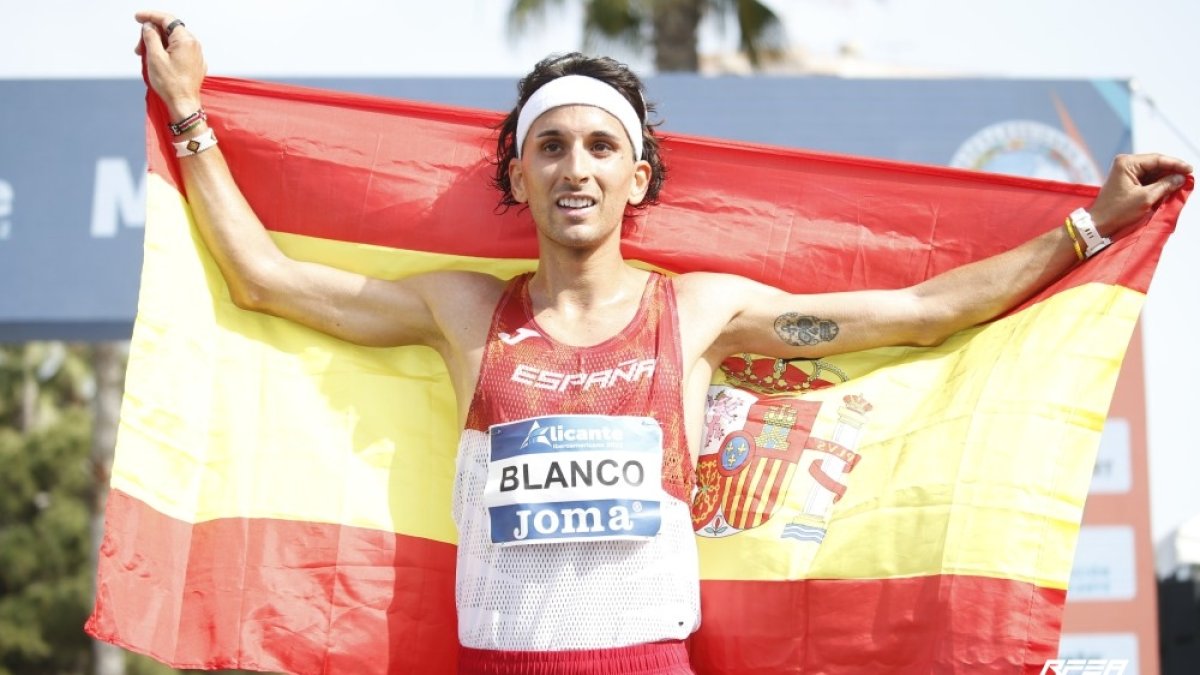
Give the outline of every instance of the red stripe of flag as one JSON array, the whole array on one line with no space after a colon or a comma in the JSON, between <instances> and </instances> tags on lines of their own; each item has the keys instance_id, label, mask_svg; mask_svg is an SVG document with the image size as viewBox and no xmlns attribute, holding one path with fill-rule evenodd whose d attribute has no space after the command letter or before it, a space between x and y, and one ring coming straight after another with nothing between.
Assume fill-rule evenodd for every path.
<instances>
[{"instance_id":1,"label":"red stripe of flag","mask_svg":"<svg viewBox=\"0 0 1200 675\"><path fill-rule=\"evenodd\" d=\"M171 518L117 489L108 498L105 538L100 550L97 608L85 629L95 637L145 653L179 668L215 669L224 668L311 673L453 673L457 644L454 591L455 546L405 535L341 525L259 518L226 518L193 524Z\"/></svg>"},{"instance_id":2,"label":"red stripe of flag","mask_svg":"<svg viewBox=\"0 0 1200 675\"><path fill-rule=\"evenodd\" d=\"M1067 212L1092 200L1096 188L941 168L760 146L669 134L663 144L670 175L660 203L637 218L624 240L625 255L675 271L703 270L736 273L797 292L899 287L1006 249L1061 224ZM276 231L418 251L493 258L536 257L536 239L527 211L516 209L494 215L498 194L490 187L492 130L498 114L285 86L209 77L205 85L206 108L242 190L268 228ZM1105 256L1113 264L1084 266L1036 299L1094 279L1145 291L1159 247L1131 245L1139 237L1164 238L1172 229L1191 182L1159 210L1154 224L1124 237ZM165 111L153 100L150 125L150 170L179 184L164 125Z\"/></svg>"},{"instance_id":3,"label":"red stripe of flag","mask_svg":"<svg viewBox=\"0 0 1200 675\"><path fill-rule=\"evenodd\" d=\"M1066 592L1011 580L953 575L882 579L779 581L702 581L702 616L744 616L736 637L692 640L692 668L706 675L733 673L740 675L865 675L877 672L892 675L971 675L1040 673L1045 661L1056 654Z\"/></svg>"},{"instance_id":4,"label":"red stripe of flag","mask_svg":"<svg viewBox=\"0 0 1200 675\"><path fill-rule=\"evenodd\" d=\"M111 610L92 618L87 629L96 637L144 651L177 667L345 673L453 673L456 643L453 591L454 546L362 528L270 519L221 519L192 525L163 515L116 489L110 494L108 526L113 528L101 550L101 600ZM693 667L702 673L843 674L886 672L894 674L1039 672L1043 662L1055 654L1065 592L1010 580L940 574L912 578L762 582L733 580L702 581L703 616L741 616L737 637L711 635L691 642ZM108 543L111 537L120 537L125 546L118 552ZM372 603L395 595L386 607ZM874 662L861 660L868 649ZM104 573L118 567L126 573Z\"/></svg>"}]
</instances>

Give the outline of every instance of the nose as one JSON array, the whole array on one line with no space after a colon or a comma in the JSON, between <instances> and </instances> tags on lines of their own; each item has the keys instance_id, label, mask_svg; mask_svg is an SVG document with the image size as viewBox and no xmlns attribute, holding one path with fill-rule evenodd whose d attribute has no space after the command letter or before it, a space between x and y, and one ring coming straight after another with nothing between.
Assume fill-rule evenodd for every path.
<instances>
[{"instance_id":1,"label":"nose","mask_svg":"<svg viewBox=\"0 0 1200 675\"><path fill-rule=\"evenodd\" d=\"M564 181L572 185L578 186L588 182L592 171L592 157L581 144L576 143L571 146L563 158L561 175Z\"/></svg>"}]
</instances>

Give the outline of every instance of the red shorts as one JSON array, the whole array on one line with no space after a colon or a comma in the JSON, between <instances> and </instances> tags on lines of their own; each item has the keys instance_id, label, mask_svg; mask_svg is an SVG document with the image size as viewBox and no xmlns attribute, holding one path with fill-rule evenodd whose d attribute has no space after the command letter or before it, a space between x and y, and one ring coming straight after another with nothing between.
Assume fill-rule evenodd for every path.
<instances>
[{"instance_id":1,"label":"red shorts","mask_svg":"<svg viewBox=\"0 0 1200 675\"><path fill-rule=\"evenodd\" d=\"M694 671L690 668L687 649L683 641L668 641L618 648L545 652L480 650L460 646L458 654L458 675L694 675Z\"/></svg>"}]
</instances>

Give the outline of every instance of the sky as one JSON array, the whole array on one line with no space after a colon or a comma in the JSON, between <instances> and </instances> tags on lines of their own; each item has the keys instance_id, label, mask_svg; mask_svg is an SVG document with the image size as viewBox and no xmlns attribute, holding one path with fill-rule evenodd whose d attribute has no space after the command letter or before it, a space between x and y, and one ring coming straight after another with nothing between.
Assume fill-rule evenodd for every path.
<instances>
[{"instance_id":1,"label":"sky","mask_svg":"<svg viewBox=\"0 0 1200 675\"><path fill-rule=\"evenodd\" d=\"M893 66L931 76L984 76L1038 78L1131 78L1134 83L1134 149L1176 155L1200 167L1200 80L1194 73L1196 34L1200 21L1200 3L1195 0L1003 0L766 0L783 18L789 42L815 56L832 55L848 44L867 62ZM260 0L165 1L160 7L182 17L203 42L211 74L241 77L344 76L519 76L545 54L580 48L582 41L576 2L563 2L563 9L517 41L505 29L506 0L292 0L285 3ZM1200 511L1200 442L1190 423L1200 402L1200 351L1195 347L1200 325L1196 294L1200 287L1200 205L1189 205L1165 251L1144 314L1150 458L1152 534L1156 543ZM131 52L139 33L131 15L145 4L126 0L0 0L0 78L137 78L139 64ZM708 22L702 34L702 51L731 51L735 38ZM644 73L650 73L649 58L624 52L616 54Z\"/></svg>"}]
</instances>

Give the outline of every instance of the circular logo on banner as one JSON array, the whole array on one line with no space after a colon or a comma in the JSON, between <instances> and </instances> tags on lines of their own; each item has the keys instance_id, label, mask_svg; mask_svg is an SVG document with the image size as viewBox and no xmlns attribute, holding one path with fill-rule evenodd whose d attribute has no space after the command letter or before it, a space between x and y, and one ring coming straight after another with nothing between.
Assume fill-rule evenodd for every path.
<instances>
[{"instance_id":1,"label":"circular logo on banner","mask_svg":"<svg viewBox=\"0 0 1200 675\"><path fill-rule=\"evenodd\" d=\"M949 164L954 167L1073 183L1098 184L1102 181L1100 173L1086 151L1062 131L1040 122L1025 120L1013 120L990 125L971 136L957 150Z\"/></svg>"}]
</instances>

